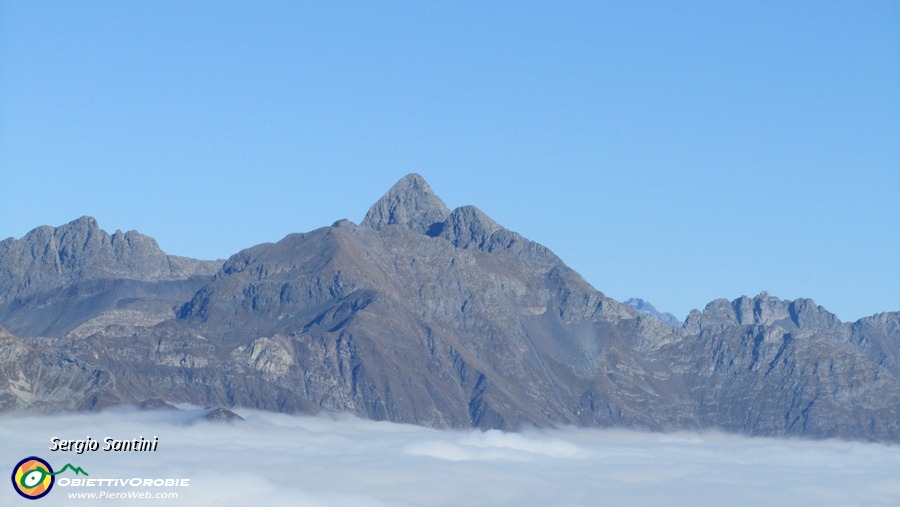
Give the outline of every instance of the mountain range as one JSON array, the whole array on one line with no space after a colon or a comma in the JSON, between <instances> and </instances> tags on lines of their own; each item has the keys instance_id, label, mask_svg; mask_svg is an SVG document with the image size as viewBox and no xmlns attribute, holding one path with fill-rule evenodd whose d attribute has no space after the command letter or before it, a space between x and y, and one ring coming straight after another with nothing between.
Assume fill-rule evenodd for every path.
<instances>
[{"instance_id":1,"label":"mountain range","mask_svg":"<svg viewBox=\"0 0 900 507\"><path fill-rule=\"evenodd\" d=\"M0 245L0 411L96 410L119 404L148 405L187 403L201 406L244 407L292 413L349 412L367 418L432 426L516 429L528 426L629 427L650 430L713 429L757 435L900 441L900 312L886 312L846 324L808 298L788 302L766 294L711 302L681 323L641 300L615 301L594 288L547 248L503 227L473 205L449 209L420 175L406 175L369 209L359 225L348 220L242 250L223 261L203 261L167 255L152 238L133 231L107 234L88 216L56 228L44 226Z\"/></svg>"}]
</instances>

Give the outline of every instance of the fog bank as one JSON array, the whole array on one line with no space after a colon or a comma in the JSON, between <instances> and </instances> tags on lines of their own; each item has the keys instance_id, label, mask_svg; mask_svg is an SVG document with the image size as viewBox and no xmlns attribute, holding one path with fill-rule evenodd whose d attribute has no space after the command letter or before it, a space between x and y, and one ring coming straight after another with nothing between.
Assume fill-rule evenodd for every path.
<instances>
[{"instance_id":1,"label":"fog bank","mask_svg":"<svg viewBox=\"0 0 900 507\"><path fill-rule=\"evenodd\" d=\"M201 421L201 410L180 412L117 412L0 418L0 451L6 484L0 488L0 505L25 505L13 488L8 475L19 460L32 455L45 459L58 471L67 463L83 468L93 478L190 478L190 487L61 487L59 481L39 505L123 505L242 506L249 505L332 506L590 506L601 505L670 506L726 505L737 506L793 506L900 505L900 447L856 442L783 440L715 434L652 434L621 430L565 429L516 433L438 430L338 416L302 417L238 410L247 420L235 424ZM129 491L178 492L178 499L124 500L69 500L71 492ZM160 439L156 452L102 452L104 437ZM81 454L49 450L51 437L76 440L88 437L100 441L100 450ZM67 471L56 478L81 478Z\"/></svg>"}]
</instances>

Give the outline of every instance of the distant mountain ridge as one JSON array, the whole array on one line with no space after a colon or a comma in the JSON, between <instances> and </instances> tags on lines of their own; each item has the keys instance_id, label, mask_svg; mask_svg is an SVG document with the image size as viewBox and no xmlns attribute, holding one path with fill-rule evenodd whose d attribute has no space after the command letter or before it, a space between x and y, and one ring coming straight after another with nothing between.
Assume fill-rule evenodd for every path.
<instances>
[{"instance_id":1,"label":"distant mountain ridge","mask_svg":"<svg viewBox=\"0 0 900 507\"><path fill-rule=\"evenodd\" d=\"M143 317L154 313L156 318L170 318L172 305L178 304L195 291L219 269L222 261L203 261L164 254L153 238L133 231L110 234L100 229L94 218L82 217L57 228L45 226L34 229L20 239L9 238L0 242L0 322L14 333L26 336L48 335L59 336L103 311L126 311L133 308L141 311Z\"/></svg>"},{"instance_id":2,"label":"distant mountain ridge","mask_svg":"<svg viewBox=\"0 0 900 507\"><path fill-rule=\"evenodd\" d=\"M4 258L3 269L0 273L0 296L7 299L68 286L75 282L93 279L129 279L145 281L180 280L194 275L211 276L218 268L220 263L168 255L163 252L153 238L134 231L123 232L117 231L111 235L100 229L95 219L90 217L82 217L57 228L46 226L38 227L19 240L9 238L0 242L0 258Z\"/></svg>"},{"instance_id":3,"label":"distant mountain ridge","mask_svg":"<svg viewBox=\"0 0 900 507\"><path fill-rule=\"evenodd\" d=\"M667 324L680 326L682 324L680 320L670 313L658 311L652 304L640 298L630 298L622 303L632 307L642 314L655 317Z\"/></svg>"},{"instance_id":4,"label":"distant mountain ridge","mask_svg":"<svg viewBox=\"0 0 900 507\"><path fill-rule=\"evenodd\" d=\"M683 325L640 299L620 303L599 292L546 248L502 227L473 205L449 209L419 174L402 178L372 206L359 225L343 219L333 225L242 250L225 261L202 261L166 256L151 238L133 232L108 235L87 217L58 228L39 227L21 239L0 241L0 324L10 330L0 341L16 353L0 357L0 410L94 409L118 403L191 403L204 406L240 406L287 412L345 411L369 418L444 427L518 428L527 425L623 426L656 430L713 428L758 435L793 435L900 441L900 312L887 312L846 324L810 300L783 301L764 293L755 297L715 301L688 316ZM66 399L28 379L32 370L53 379L48 389L71 375L75 388Z\"/></svg>"}]
</instances>

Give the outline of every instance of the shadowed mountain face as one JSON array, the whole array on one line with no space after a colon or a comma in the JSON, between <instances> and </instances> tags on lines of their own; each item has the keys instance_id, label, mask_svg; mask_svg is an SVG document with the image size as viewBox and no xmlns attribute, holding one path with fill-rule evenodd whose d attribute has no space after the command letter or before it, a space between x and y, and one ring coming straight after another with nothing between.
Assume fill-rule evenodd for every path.
<instances>
[{"instance_id":1,"label":"shadowed mountain face","mask_svg":"<svg viewBox=\"0 0 900 507\"><path fill-rule=\"evenodd\" d=\"M21 336L60 336L70 329L107 312L140 312L144 318L154 314L159 319L170 318L172 306L178 304L203 285L222 263L165 255L154 239L133 231L111 235L100 229L94 218L84 217L57 228L44 226L33 230L20 240L10 238L0 242L0 320L8 329Z\"/></svg>"},{"instance_id":2,"label":"shadowed mountain face","mask_svg":"<svg viewBox=\"0 0 900 507\"><path fill-rule=\"evenodd\" d=\"M135 257L131 250L114 250L112 235L82 251L71 270L40 268L40 277L13 272L0 323L29 331L19 334L92 366L116 381L106 396L127 402L155 399L204 405L242 406L290 412L348 411L365 417L444 427L516 428L525 425L625 426L652 429L713 427L753 434L897 440L900 428L900 313L882 314L847 325L809 300L783 301L765 295L733 301L717 300L679 327L603 296L546 248L502 227L472 205L449 210L419 174L403 178L373 205L359 226L343 219L331 226L240 251L211 273L211 263L185 260L175 269L163 253L146 253L149 265L124 276ZM67 290L97 281L120 284L115 291L106 286L104 304L65 305ZM65 265L58 253L38 262L19 253L0 257L0 268ZM63 316L47 333L35 317L43 300L56 304ZM1 244L18 253L33 233L19 241L7 240ZM103 270L92 271L93 258L105 258ZM24 280L41 279L39 290Z\"/></svg>"},{"instance_id":3,"label":"shadowed mountain face","mask_svg":"<svg viewBox=\"0 0 900 507\"><path fill-rule=\"evenodd\" d=\"M252 339L254 356L275 345L289 375L294 375L309 400L326 409L355 411L368 417L453 426L497 426L584 422L621 423L626 416L619 413L620 395L607 401L614 411L595 414L584 411L577 401L595 388L593 378L573 387L580 370L591 370L600 344L589 338L591 328L610 328L609 347L624 339L618 320L637 318L635 313L595 291L547 249L503 228L471 205L448 212L417 174L400 181L371 209L360 227L346 221L306 234L290 235L279 242L250 248L230 258L215 279L179 310L179 321L225 347L239 347ZM373 217L402 217L395 220L369 220ZM578 330L568 322L579 322Z\"/></svg>"},{"instance_id":4,"label":"shadowed mountain face","mask_svg":"<svg viewBox=\"0 0 900 507\"><path fill-rule=\"evenodd\" d=\"M695 369L689 379L692 398L698 405L698 416L712 426L733 430L752 430L761 434L784 432L792 434L834 436L864 435L871 439L897 440L899 388L896 358L900 343L900 312L885 313L863 319L852 325L840 322L835 316L809 299L783 301L763 293L754 298L743 297L733 301L715 300L702 312L693 311L685 323L685 330L698 337L690 346L675 343L670 356L682 360L685 368L691 368L690 357L703 357L705 369ZM879 330L866 334L872 341L861 347L855 330L869 325Z\"/></svg>"}]
</instances>

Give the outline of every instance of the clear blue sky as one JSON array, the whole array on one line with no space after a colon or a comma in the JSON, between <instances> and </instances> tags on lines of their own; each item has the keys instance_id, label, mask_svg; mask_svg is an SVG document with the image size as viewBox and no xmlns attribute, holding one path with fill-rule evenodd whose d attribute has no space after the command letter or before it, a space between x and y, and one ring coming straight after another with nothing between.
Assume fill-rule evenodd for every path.
<instances>
[{"instance_id":1,"label":"clear blue sky","mask_svg":"<svg viewBox=\"0 0 900 507\"><path fill-rule=\"evenodd\" d=\"M0 237L20 237L37 225L60 225L83 215L95 216L108 231L135 229L154 237L169 254L222 259L243 248L348 218L359 223L369 206L406 172L420 172L450 207L473 203L507 227L548 246L597 288L617 300L637 295L680 317L718 297L733 298L765 291L786 299L808 296L846 320L900 307L900 1L695 2L182 2L0 1Z\"/></svg>"}]
</instances>

